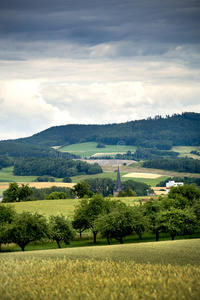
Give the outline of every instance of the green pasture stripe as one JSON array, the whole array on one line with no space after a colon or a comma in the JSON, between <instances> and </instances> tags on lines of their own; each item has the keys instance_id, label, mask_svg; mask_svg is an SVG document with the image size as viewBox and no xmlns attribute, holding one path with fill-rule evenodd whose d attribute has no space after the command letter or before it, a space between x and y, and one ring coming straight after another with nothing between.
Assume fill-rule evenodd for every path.
<instances>
[{"instance_id":1,"label":"green pasture stripe","mask_svg":"<svg viewBox=\"0 0 200 300\"><path fill-rule=\"evenodd\" d=\"M67 146L60 148L59 149L60 152L68 152L79 155L83 158L85 157L89 157L97 153L105 153L109 155L109 153L126 153L129 149L132 153L133 152L138 148L135 146L129 146L121 144L117 145L104 145L107 147L103 148L97 148L97 143L95 142L90 142L86 143L80 143Z\"/></svg>"}]
</instances>

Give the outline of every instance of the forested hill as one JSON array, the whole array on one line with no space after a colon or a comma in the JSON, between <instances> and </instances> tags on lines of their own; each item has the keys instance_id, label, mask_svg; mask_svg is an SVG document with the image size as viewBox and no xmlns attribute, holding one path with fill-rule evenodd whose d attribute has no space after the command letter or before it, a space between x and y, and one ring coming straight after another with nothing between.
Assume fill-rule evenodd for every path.
<instances>
[{"instance_id":1,"label":"forested hill","mask_svg":"<svg viewBox=\"0 0 200 300\"><path fill-rule=\"evenodd\" d=\"M97 125L69 125L52 127L34 135L28 138L17 139L16 141L30 144L50 147L53 146L62 146L76 143L96 141L114 145L121 141L129 145L134 145L149 148L155 147L158 149L163 149L167 150L174 146L200 146L200 114L196 113L184 113L179 115L177 114L163 118L161 116L157 116L153 119L149 118L145 120L140 120L117 124Z\"/></svg>"}]
</instances>

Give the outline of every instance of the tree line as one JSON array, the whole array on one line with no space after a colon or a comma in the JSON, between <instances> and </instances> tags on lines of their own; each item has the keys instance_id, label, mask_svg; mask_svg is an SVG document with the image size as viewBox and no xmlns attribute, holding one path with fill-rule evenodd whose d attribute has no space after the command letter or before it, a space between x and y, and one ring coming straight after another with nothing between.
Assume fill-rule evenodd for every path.
<instances>
[{"instance_id":1,"label":"tree line","mask_svg":"<svg viewBox=\"0 0 200 300\"><path fill-rule=\"evenodd\" d=\"M143 163L143 167L148 168L160 169L169 170L180 172L196 173L200 173L200 160L196 159L188 158L164 158L160 159L155 159L146 161Z\"/></svg>"},{"instance_id":2,"label":"tree line","mask_svg":"<svg viewBox=\"0 0 200 300\"><path fill-rule=\"evenodd\" d=\"M39 188L31 187L27 184L22 184L20 187L18 183L14 182L9 183L9 187L3 193L3 203L15 202L30 201L50 199L65 199L69 198L74 199L75 197L82 198L85 196L89 196L91 197L95 194L102 194L103 197L112 197L113 191L116 181L109 178L95 178L91 179L84 180L74 186L74 188L62 187L53 186L49 188ZM146 196L148 191L150 190L150 186L144 183L132 180L128 180L123 183L124 184L125 192L121 192L119 195L120 197L137 196Z\"/></svg>"},{"instance_id":3,"label":"tree line","mask_svg":"<svg viewBox=\"0 0 200 300\"><path fill-rule=\"evenodd\" d=\"M14 159L8 155L0 155L0 169L8 167L13 165L14 163Z\"/></svg>"},{"instance_id":4,"label":"tree line","mask_svg":"<svg viewBox=\"0 0 200 300\"><path fill-rule=\"evenodd\" d=\"M113 189L116 183L116 180L113 180L109 178L93 178L91 179L86 179L85 181L89 183L88 187L91 192L96 193L100 193L105 197L113 194ZM143 196L147 195L147 190L150 188L149 185L145 184L146 183L139 182L132 180L127 180L123 182L123 183L125 190L128 188L135 192L135 195L138 196Z\"/></svg>"},{"instance_id":5,"label":"tree line","mask_svg":"<svg viewBox=\"0 0 200 300\"><path fill-rule=\"evenodd\" d=\"M67 159L57 158L20 158L15 161L14 168L14 175L27 176L33 175L36 176L42 176L46 175L54 177L61 178L68 176L69 177L78 175L93 174L97 174L103 172L102 168L96 163L94 164L90 164L86 162L78 160Z\"/></svg>"},{"instance_id":6,"label":"tree line","mask_svg":"<svg viewBox=\"0 0 200 300\"><path fill-rule=\"evenodd\" d=\"M15 182L11 182L9 185L8 189L7 189L3 192L3 196L2 203L20 202L27 201L43 200L48 199L46 200L55 199L65 199L69 198L71 199L75 198L75 194L73 193L72 189L65 187L61 187L53 186L49 188L39 188L31 187L30 188L28 184L22 184L20 187L19 184Z\"/></svg>"},{"instance_id":7,"label":"tree line","mask_svg":"<svg viewBox=\"0 0 200 300\"><path fill-rule=\"evenodd\" d=\"M140 205L131 207L120 201L113 198L105 198L100 194L93 195L92 198L85 198L81 199L74 212L71 221L62 215L58 216L50 216L49 223L45 217L37 213L33 214L25 211L21 214L17 214L12 207L7 206L0 204L0 244L10 243L13 242L20 246L23 252L28 243L44 238L48 238L57 242L59 248L62 241L68 244L75 237L75 230L81 237L84 230L91 230L95 245L98 232L107 239L107 243L110 244L113 238L123 245L125 237L136 233L141 240L145 232L150 232L155 235L156 242L158 241L160 232L170 234L172 240L177 236L191 234L200 228L200 191L195 185L185 185L171 188L168 196L151 199Z\"/></svg>"},{"instance_id":8,"label":"tree line","mask_svg":"<svg viewBox=\"0 0 200 300\"><path fill-rule=\"evenodd\" d=\"M199 188L200 186L200 178L188 177L180 177L176 176L174 177L169 177L165 180L159 182L156 186L159 187L166 187L166 183L170 181L181 182L183 182L185 184L194 184L198 186Z\"/></svg>"},{"instance_id":9,"label":"tree line","mask_svg":"<svg viewBox=\"0 0 200 300\"><path fill-rule=\"evenodd\" d=\"M140 146L146 148L151 148L155 147L160 150L170 150L172 146L196 146L200 145L200 136L199 132L200 114L196 113L185 113L181 114L175 114L171 117L167 116L164 118L160 116L155 118L149 118L145 120L139 120L118 124L96 125L74 125L56 126L34 135L28 138L18 139L17 142L50 147L57 145L62 145L62 146L71 144L87 142L94 142L113 145L117 145L119 141L123 141L128 145Z\"/></svg>"},{"instance_id":10,"label":"tree line","mask_svg":"<svg viewBox=\"0 0 200 300\"><path fill-rule=\"evenodd\" d=\"M155 146L154 148L150 148L138 147L136 151L135 152L127 151L126 154L117 154L115 157L115 159L134 160L138 161L143 160L150 160L158 158L166 157L176 157L180 154L178 152L172 151L162 150L158 150Z\"/></svg>"},{"instance_id":11,"label":"tree line","mask_svg":"<svg viewBox=\"0 0 200 300\"><path fill-rule=\"evenodd\" d=\"M16 141L12 141L8 140L9 141L0 141L0 153L3 155L7 155L10 157L25 157L23 158L30 157L38 157L42 158L49 157L60 157L60 152L54 149L46 147L44 147L36 145L30 145L25 143L21 143ZM65 158L71 159L80 158L80 157L70 153L62 153L62 157Z\"/></svg>"}]
</instances>

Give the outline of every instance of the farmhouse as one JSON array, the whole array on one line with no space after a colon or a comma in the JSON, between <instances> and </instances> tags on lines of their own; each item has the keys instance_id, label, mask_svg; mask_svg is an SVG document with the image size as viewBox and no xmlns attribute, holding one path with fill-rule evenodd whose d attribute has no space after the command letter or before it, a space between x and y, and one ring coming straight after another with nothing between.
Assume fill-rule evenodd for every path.
<instances>
[{"instance_id":1,"label":"farmhouse","mask_svg":"<svg viewBox=\"0 0 200 300\"><path fill-rule=\"evenodd\" d=\"M181 182L170 181L166 183L166 192L168 195L170 188L170 187L174 186L175 187L185 185L183 184L185 183Z\"/></svg>"},{"instance_id":2,"label":"farmhouse","mask_svg":"<svg viewBox=\"0 0 200 300\"><path fill-rule=\"evenodd\" d=\"M124 193L124 187L121 182L120 174L119 170L119 166L118 165L117 177L117 181L115 186L114 187L113 192L113 196L116 197L120 191L123 191Z\"/></svg>"}]
</instances>

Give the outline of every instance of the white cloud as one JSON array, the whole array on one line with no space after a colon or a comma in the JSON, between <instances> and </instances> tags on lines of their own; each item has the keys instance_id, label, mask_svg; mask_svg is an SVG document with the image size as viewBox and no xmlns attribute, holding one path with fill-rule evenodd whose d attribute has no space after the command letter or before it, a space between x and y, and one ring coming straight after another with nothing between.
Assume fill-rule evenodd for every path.
<instances>
[{"instance_id":1,"label":"white cloud","mask_svg":"<svg viewBox=\"0 0 200 300\"><path fill-rule=\"evenodd\" d=\"M62 122L66 123L67 117L64 122L64 116L68 117L68 112L62 112L56 107L52 105L47 103L42 97L38 89L39 83L35 81L28 81L20 80L16 81L5 82L0 84L0 133L1 131L0 139L16 138L25 136L33 134L41 130L45 129L53 124L58 125Z\"/></svg>"}]
</instances>

